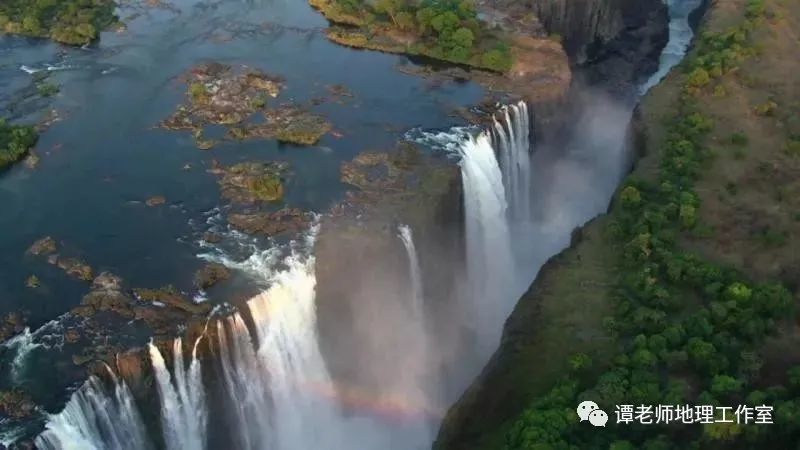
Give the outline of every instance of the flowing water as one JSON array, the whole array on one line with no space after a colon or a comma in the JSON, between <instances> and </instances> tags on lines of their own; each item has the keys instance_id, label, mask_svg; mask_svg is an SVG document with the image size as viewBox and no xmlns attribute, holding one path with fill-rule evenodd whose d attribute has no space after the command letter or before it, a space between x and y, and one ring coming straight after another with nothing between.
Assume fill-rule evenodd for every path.
<instances>
[{"instance_id":1,"label":"flowing water","mask_svg":"<svg viewBox=\"0 0 800 450\"><path fill-rule=\"evenodd\" d=\"M406 251L411 295L406 301L410 317L415 317L419 340L407 343L417 365L378 397L357 387L335 384L321 352L317 330L315 260L312 250L315 228L307 241L291 244L278 251L242 237L239 245L248 250L243 257L217 247L190 248L203 259L219 261L246 274L262 290L240 309L213 322L216 354L202 362L197 355L199 339L190 346L192 353L184 356L185 345L176 338L167 359L155 345L148 346L161 411L140 410L126 382L111 375L105 383L93 376L76 391L62 411L47 417L46 430L37 437L36 444L44 449L144 449L164 446L169 449L201 450L215 448L291 450L304 449L338 450L345 448L401 450L427 449L441 417L440 381L432 381L421 369L434 362L438 345L425 322L425 282L411 228L401 225L397 230ZM631 107L596 98L588 102L583 116L576 119L571 142L563 149L531 148L531 119L525 103L511 105L498 112L489 130L452 129L446 132L417 132L418 141L450 152L459 157L464 189L467 271L458 296L465 317L463 325L476 343L475 359L459 369L465 381L474 376L496 346L505 320L517 299L546 259L568 245L572 229L603 211L625 168L624 138ZM393 89L384 89L396 80L367 86L364 108L393 104ZM370 52L354 56L317 41L312 32L305 37L321 47L318 58L349 58L373 65ZM141 419L154 414L160 418L160 436ZM226 1L213 4L235 17L242 18ZM114 93L120 88L118 79L98 92ZM408 129L414 126L408 116L394 117ZM403 79L400 86L418 90L416 82ZM190 8L192 17L204 17L205 10ZM409 105L442 119L424 105ZM195 24L189 20L177 22L194 30ZM220 375L214 383L207 382L212 371ZM394 61L396 57L378 56L379 61ZM291 157L294 163L302 163L302 157ZM11 186L25 182L12 178ZM278 12L291 7L281 3ZM139 51L123 46L119 51ZM213 213L203 223L212 223ZM241 51L250 47L233 45ZM175 258L162 264L175 264Z\"/></svg>"},{"instance_id":2,"label":"flowing water","mask_svg":"<svg viewBox=\"0 0 800 450\"><path fill-rule=\"evenodd\" d=\"M145 450L153 448L129 388L124 381L119 380L109 371L114 386L110 393L98 378L92 376L72 397L63 410L58 414L51 416L45 431L36 438L36 445L42 449L53 450L66 449L85 450L98 449L121 450Z\"/></svg>"}]
</instances>

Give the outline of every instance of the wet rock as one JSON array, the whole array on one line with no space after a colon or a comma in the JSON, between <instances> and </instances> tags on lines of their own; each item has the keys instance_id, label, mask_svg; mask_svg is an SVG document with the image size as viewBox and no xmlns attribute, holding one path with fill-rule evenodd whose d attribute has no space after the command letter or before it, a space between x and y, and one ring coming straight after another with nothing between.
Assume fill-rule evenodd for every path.
<instances>
[{"instance_id":1,"label":"wet rock","mask_svg":"<svg viewBox=\"0 0 800 450\"><path fill-rule=\"evenodd\" d=\"M273 108L269 107L270 99L278 96L284 87L284 82L279 78L254 69L240 67L236 68L218 63L209 63L195 67L182 78L188 83L187 103L179 106L171 116L158 125L163 128L174 130L192 130L198 148L206 150L212 148L218 141L203 138L204 128L209 125L220 125L228 127L227 138L237 140L251 138L276 139L282 142L309 145L316 143L332 126L321 116L309 112L296 105L283 105ZM256 112L264 110L263 122L254 121Z\"/></svg>"},{"instance_id":2,"label":"wet rock","mask_svg":"<svg viewBox=\"0 0 800 450\"><path fill-rule=\"evenodd\" d=\"M122 282L121 278L108 272L104 272L94 279L91 290L88 294L84 296L80 306L72 309L72 313L85 317L90 317L102 311L113 312L124 318L129 319L134 317L134 313L132 307L133 299L122 291Z\"/></svg>"},{"instance_id":3,"label":"wet rock","mask_svg":"<svg viewBox=\"0 0 800 450\"><path fill-rule=\"evenodd\" d=\"M235 203L250 204L258 202L269 202L281 200L284 194L284 189L282 181L282 176L288 167L287 163L273 163L245 162L226 168L215 169L222 175L219 181L222 196Z\"/></svg>"},{"instance_id":4,"label":"wet rock","mask_svg":"<svg viewBox=\"0 0 800 450\"><path fill-rule=\"evenodd\" d=\"M341 175L341 181L361 189L378 188L385 187L391 183L390 176L390 168L388 164L388 153L365 152L358 155L351 161L347 161L342 163L340 171Z\"/></svg>"},{"instance_id":5,"label":"wet rock","mask_svg":"<svg viewBox=\"0 0 800 450\"><path fill-rule=\"evenodd\" d=\"M201 289L206 289L228 279L230 276L230 270L221 264L211 263L198 270L194 277L194 285Z\"/></svg>"},{"instance_id":6,"label":"wet rock","mask_svg":"<svg viewBox=\"0 0 800 450\"><path fill-rule=\"evenodd\" d=\"M163 196L159 195L148 198L145 202L145 204L149 207L154 207L158 206L163 205L166 203L166 198Z\"/></svg>"},{"instance_id":7,"label":"wet rock","mask_svg":"<svg viewBox=\"0 0 800 450\"><path fill-rule=\"evenodd\" d=\"M174 286L166 286L158 289L146 289L142 288L133 290L137 297L144 302L162 304L194 315L207 314L212 307L206 303L196 304L182 295Z\"/></svg>"},{"instance_id":8,"label":"wet rock","mask_svg":"<svg viewBox=\"0 0 800 450\"><path fill-rule=\"evenodd\" d=\"M32 418L36 410L36 404L30 399L29 395L20 389L15 389L8 391L0 391L0 416L3 416L18 420L22 420Z\"/></svg>"},{"instance_id":9,"label":"wet rock","mask_svg":"<svg viewBox=\"0 0 800 450\"><path fill-rule=\"evenodd\" d=\"M217 233L209 232L205 232L202 237L203 241L204 241L208 243L218 243L222 241L223 240L223 236Z\"/></svg>"},{"instance_id":10,"label":"wet rock","mask_svg":"<svg viewBox=\"0 0 800 450\"><path fill-rule=\"evenodd\" d=\"M75 365L80 366L84 365L96 359L95 356L90 350L86 352L72 355L72 360Z\"/></svg>"},{"instance_id":11,"label":"wet rock","mask_svg":"<svg viewBox=\"0 0 800 450\"><path fill-rule=\"evenodd\" d=\"M14 335L23 331L25 327L25 318L19 312L11 312L0 318L0 341L4 341Z\"/></svg>"},{"instance_id":12,"label":"wet rock","mask_svg":"<svg viewBox=\"0 0 800 450\"><path fill-rule=\"evenodd\" d=\"M265 123L232 129L229 135L236 139L258 138L267 139L274 138L281 142L300 145L314 145L328 132L332 129L332 125L324 118L293 105L282 105L281 107L264 112Z\"/></svg>"},{"instance_id":13,"label":"wet rock","mask_svg":"<svg viewBox=\"0 0 800 450\"><path fill-rule=\"evenodd\" d=\"M41 283L39 279L36 275L30 275L26 280L26 287L33 289L35 289L41 286Z\"/></svg>"},{"instance_id":14,"label":"wet rock","mask_svg":"<svg viewBox=\"0 0 800 450\"><path fill-rule=\"evenodd\" d=\"M65 342L70 343L77 343L80 338L80 333L78 329L72 328L70 328L66 330L64 334L64 338Z\"/></svg>"},{"instance_id":15,"label":"wet rock","mask_svg":"<svg viewBox=\"0 0 800 450\"><path fill-rule=\"evenodd\" d=\"M56 251L57 247L55 240L49 236L45 236L32 244L27 253L34 255L46 255L54 253Z\"/></svg>"},{"instance_id":16,"label":"wet rock","mask_svg":"<svg viewBox=\"0 0 800 450\"><path fill-rule=\"evenodd\" d=\"M270 237L286 232L297 233L307 228L310 222L310 215L298 209L294 208L285 208L275 212L265 212L250 214L230 214L227 221L236 229L248 234L265 236Z\"/></svg>"},{"instance_id":17,"label":"wet rock","mask_svg":"<svg viewBox=\"0 0 800 450\"><path fill-rule=\"evenodd\" d=\"M334 84L326 86L329 93L334 96L341 97L347 97L351 98L355 96L352 91L351 91L345 86L341 84Z\"/></svg>"},{"instance_id":18,"label":"wet rock","mask_svg":"<svg viewBox=\"0 0 800 450\"><path fill-rule=\"evenodd\" d=\"M188 83L187 96L188 103L180 106L172 116L161 123L162 127L170 129L196 129L208 124L229 125L241 122L266 105L267 99L277 97L285 85L280 78L252 69L241 67L235 69L231 66L218 63L207 63L192 69L182 77Z\"/></svg>"},{"instance_id":19,"label":"wet rock","mask_svg":"<svg viewBox=\"0 0 800 450\"><path fill-rule=\"evenodd\" d=\"M34 152L30 151L28 155L24 160L23 162L27 168L32 170L37 168L40 161L40 157Z\"/></svg>"},{"instance_id":20,"label":"wet rock","mask_svg":"<svg viewBox=\"0 0 800 450\"><path fill-rule=\"evenodd\" d=\"M83 281L91 281L93 278L93 271L91 267L83 261L77 258L57 258L56 265L63 270L68 275Z\"/></svg>"}]
</instances>

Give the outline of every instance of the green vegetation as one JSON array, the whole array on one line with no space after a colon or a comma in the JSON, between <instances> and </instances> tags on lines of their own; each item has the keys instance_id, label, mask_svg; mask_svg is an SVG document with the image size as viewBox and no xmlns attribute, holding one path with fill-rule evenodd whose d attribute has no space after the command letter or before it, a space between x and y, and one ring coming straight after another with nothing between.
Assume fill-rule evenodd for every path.
<instances>
[{"instance_id":1,"label":"green vegetation","mask_svg":"<svg viewBox=\"0 0 800 450\"><path fill-rule=\"evenodd\" d=\"M508 71L512 64L511 50L505 39L478 20L476 8L472 0L424 0L420 2L405 0L382 0L372 3L361 0L311 0L311 4L319 9L332 21L359 27L358 33L342 30L336 32L336 41L347 45L381 49L387 51L400 51L394 46L398 46L406 53L423 55L446 61L502 72ZM393 45L380 43L381 38L391 40ZM373 38L378 42L372 43Z\"/></svg>"},{"instance_id":2,"label":"green vegetation","mask_svg":"<svg viewBox=\"0 0 800 450\"><path fill-rule=\"evenodd\" d=\"M188 91L190 98L193 103L206 103L210 98L210 94L204 84L200 82L192 82L189 86Z\"/></svg>"},{"instance_id":3,"label":"green vegetation","mask_svg":"<svg viewBox=\"0 0 800 450\"><path fill-rule=\"evenodd\" d=\"M113 0L3 0L0 4L0 33L17 34L39 37L47 37L59 42L72 45L83 45L96 39L100 32L116 22L114 11L115 6Z\"/></svg>"},{"instance_id":4,"label":"green vegetation","mask_svg":"<svg viewBox=\"0 0 800 450\"><path fill-rule=\"evenodd\" d=\"M781 322L793 316L795 302L791 293L779 283L751 281L737 270L706 260L685 244L685 237L702 227L698 214L702 205L694 187L713 156L706 146L706 139L716 124L704 114L699 96L711 91L710 86L753 52L747 40L765 13L763 0L749 0L743 23L724 33L706 33L699 39L693 57L684 64L687 75L678 107L668 122L659 168L653 177L627 179L605 225L618 250L614 261L618 275L613 297L614 313L603 321L608 331L616 338L619 350L609 366L595 376L585 370L592 364L585 354L574 355L568 362L571 372L560 379L547 393L536 398L508 429L503 447L507 450L614 449L793 448L800 439L800 366L788 370L786 386L770 386L757 376L764 362L757 352L778 329ZM615 404L747 406L774 405L773 425L708 424L704 425L617 425L613 415ZM578 421L575 406L583 400L593 400L611 416L604 430ZM779 246L785 239L783 233L766 230L765 243ZM729 139L735 145L746 145L747 137L742 134Z\"/></svg>"},{"instance_id":5,"label":"green vegetation","mask_svg":"<svg viewBox=\"0 0 800 450\"><path fill-rule=\"evenodd\" d=\"M0 119L0 170L4 169L14 163L19 161L24 158L37 141L38 136L34 128L30 126L19 126L9 125L4 119Z\"/></svg>"},{"instance_id":6,"label":"green vegetation","mask_svg":"<svg viewBox=\"0 0 800 450\"><path fill-rule=\"evenodd\" d=\"M38 94L44 97L49 97L57 94L60 90L59 86L55 84L44 81L36 84Z\"/></svg>"},{"instance_id":7,"label":"green vegetation","mask_svg":"<svg viewBox=\"0 0 800 450\"><path fill-rule=\"evenodd\" d=\"M284 190L283 185L279 176L269 174L251 179L247 187L254 197L260 200L267 201L274 201L281 200L284 194Z\"/></svg>"}]
</instances>

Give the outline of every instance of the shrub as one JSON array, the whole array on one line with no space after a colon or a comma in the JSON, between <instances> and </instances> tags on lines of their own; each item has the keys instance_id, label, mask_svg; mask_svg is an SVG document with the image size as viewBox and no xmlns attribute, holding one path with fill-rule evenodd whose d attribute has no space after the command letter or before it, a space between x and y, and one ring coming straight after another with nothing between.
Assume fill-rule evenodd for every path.
<instances>
[{"instance_id":1,"label":"shrub","mask_svg":"<svg viewBox=\"0 0 800 450\"><path fill-rule=\"evenodd\" d=\"M731 134L729 140L731 144L738 146L745 146L749 143L749 139L747 135L742 132L736 132Z\"/></svg>"},{"instance_id":2,"label":"shrub","mask_svg":"<svg viewBox=\"0 0 800 450\"><path fill-rule=\"evenodd\" d=\"M38 138L38 136L34 128L30 126L19 126L9 125L4 119L0 119L0 170L1 170L22 159L35 144Z\"/></svg>"}]
</instances>

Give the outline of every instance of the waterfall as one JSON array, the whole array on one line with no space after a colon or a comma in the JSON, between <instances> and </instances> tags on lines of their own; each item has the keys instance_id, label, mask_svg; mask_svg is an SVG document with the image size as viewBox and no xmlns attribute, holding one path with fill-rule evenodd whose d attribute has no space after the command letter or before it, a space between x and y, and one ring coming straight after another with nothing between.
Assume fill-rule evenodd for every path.
<instances>
[{"instance_id":1,"label":"waterfall","mask_svg":"<svg viewBox=\"0 0 800 450\"><path fill-rule=\"evenodd\" d=\"M114 388L113 395L109 394L103 386L100 380L93 376L78 390L74 393L64 409L58 414L50 415L44 432L35 439L36 448L47 450L145 450L153 448L139 414L130 391L125 382L116 378L109 369L109 374L113 378Z\"/></svg>"},{"instance_id":2,"label":"waterfall","mask_svg":"<svg viewBox=\"0 0 800 450\"><path fill-rule=\"evenodd\" d=\"M492 143L500 160L500 166L511 219L514 223L521 222L526 222L531 220L532 199L530 147L530 131L528 110L527 105L523 100L516 104L504 106L501 110L503 124L493 116L493 125L490 132L493 139Z\"/></svg>"},{"instance_id":3,"label":"waterfall","mask_svg":"<svg viewBox=\"0 0 800 450\"><path fill-rule=\"evenodd\" d=\"M408 225L398 225L399 236L403 243L407 253L409 261L409 271L411 279L412 293L411 303L412 311L415 321L420 324L424 324L424 304L422 280L419 261L413 239L412 231Z\"/></svg>"},{"instance_id":4,"label":"waterfall","mask_svg":"<svg viewBox=\"0 0 800 450\"><path fill-rule=\"evenodd\" d=\"M171 450L203 450L206 446L206 424L207 420L204 395L199 363L194 350L188 371L185 370L182 349L182 342L180 338L176 338L173 342L173 375L167 369L163 356L157 347L151 343L148 346L160 398L162 423L166 445Z\"/></svg>"},{"instance_id":5,"label":"waterfall","mask_svg":"<svg viewBox=\"0 0 800 450\"><path fill-rule=\"evenodd\" d=\"M501 332L500 326L513 305L511 289L514 283L515 268L512 254L506 195L502 173L494 152L489 134L485 132L464 141L460 149L462 177L466 215L465 219L467 256L468 290L461 296L471 300L470 325L477 334L481 348L480 353L485 353L496 345Z\"/></svg>"},{"instance_id":6,"label":"waterfall","mask_svg":"<svg viewBox=\"0 0 800 450\"><path fill-rule=\"evenodd\" d=\"M237 313L217 322L221 364L223 373L223 383L229 404L228 404L236 430L235 435L239 448L247 450L274 448L274 443L270 441L272 435L270 422L271 412L269 397L269 380L266 376L267 372L257 355L247 327L241 316Z\"/></svg>"}]
</instances>

